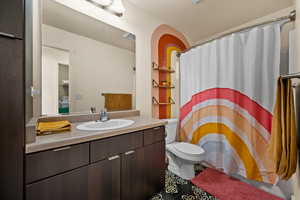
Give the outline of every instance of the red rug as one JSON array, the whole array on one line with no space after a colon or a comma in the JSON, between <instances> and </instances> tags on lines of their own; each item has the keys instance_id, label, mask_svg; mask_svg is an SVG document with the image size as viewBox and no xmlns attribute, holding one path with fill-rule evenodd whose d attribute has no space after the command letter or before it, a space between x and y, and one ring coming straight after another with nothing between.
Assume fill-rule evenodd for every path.
<instances>
[{"instance_id":1,"label":"red rug","mask_svg":"<svg viewBox=\"0 0 300 200\"><path fill-rule=\"evenodd\" d=\"M282 199L250 185L246 183L242 182L223 173L213 169L207 168L192 180L192 183L214 196L220 200L282 200Z\"/></svg>"}]
</instances>

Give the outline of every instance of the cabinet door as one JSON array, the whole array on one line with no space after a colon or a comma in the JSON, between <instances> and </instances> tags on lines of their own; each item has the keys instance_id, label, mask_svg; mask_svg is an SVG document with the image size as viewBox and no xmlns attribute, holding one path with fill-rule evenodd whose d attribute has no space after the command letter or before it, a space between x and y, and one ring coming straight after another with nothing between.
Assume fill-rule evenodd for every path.
<instances>
[{"instance_id":1,"label":"cabinet door","mask_svg":"<svg viewBox=\"0 0 300 200\"><path fill-rule=\"evenodd\" d=\"M24 15L24 0L1 0L0 13L0 32L7 34L13 35L18 38L23 38Z\"/></svg>"},{"instance_id":2,"label":"cabinet door","mask_svg":"<svg viewBox=\"0 0 300 200\"><path fill-rule=\"evenodd\" d=\"M122 155L121 184L122 190L121 194L122 200L142 200L147 199L147 196L145 196L144 187L144 181L145 174L144 169L144 149L142 148L140 149L129 151L127 152Z\"/></svg>"},{"instance_id":3,"label":"cabinet door","mask_svg":"<svg viewBox=\"0 0 300 200\"><path fill-rule=\"evenodd\" d=\"M161 142L155 143L151 145L147 146L144 147L144 160L145 174L145 194L147 198L151 197L155 194L159 192L164 188L165 182L165 143L166 142L162 141Z\"/></svg>"},{"instance_id":4,"label":"cabinet door","mask_svg":"<svg viewBox=\"0 0 300 200\"><path fill-rule=\"evenodd\" d=\"M83 200L88 199L88 167L84 167L76 170L41 181L33 184L27 185L26 190L26 200Z\"/></svg>"},{"instance_id":5,"label":"cabinet door","mask_svg":"<svg viewBox=\"0 0 300 200\"><path fill-rule=\"evenodd\" d=\"M0 107L0 121L1 129L0 152L1 163L0 170L0 199L22 199L23 187L23 155L25 127L24 122L24 105L23 101L24 97L23 60L23 41L8 38L0 36L0 90L1 94ZM9 9L4 6L1 0L0 10L0 14L2 9ZM13 9L7 11L14 13ZM0 18L1 20L1 13Z\"/></svg>"},{"instance_id":6,"label":"cabinet door","mask_svg":"<svg viewBox=\"0 0 300 200\"><path fill-rule=\"evenodd\" d=\"M96 163L89 166L89 196L88 200L120 200L120 179L121 163L120 156L117 155L105 160Z\"/></svg>"}]
</instances>

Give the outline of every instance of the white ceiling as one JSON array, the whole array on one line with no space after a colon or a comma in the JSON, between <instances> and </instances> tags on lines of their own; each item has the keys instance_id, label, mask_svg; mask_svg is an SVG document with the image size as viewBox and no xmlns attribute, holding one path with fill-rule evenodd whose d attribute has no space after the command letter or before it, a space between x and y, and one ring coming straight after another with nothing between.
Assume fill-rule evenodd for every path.
<instances>
[{"instance_id":1,"label":"white ceiling","mask_svg":"<svg viewBox=\"0 0 300 200\"><path fill-rule=\"evenodd\" d=\"M100 21L75 11L70 8L64 6L52 0L43 0L43 23L58 28L86 37L102 42L115 46L122 48L127 49L134 52L135 50L135 41L123 38L123 36L126 32L122 30L118 29Z\"/></svg>"},{"instance_id":2,"label":"white ceiling","mask_svg":"<svg viewBox=\"0 0 300 200\"><path fill-rule=\"evenodd\" d=\"M217 33L219 33L235 27L252 20L272 13L281 9L283 9L293 5L293 0L202 0L198 5L194 5L191 0L127 0L140 8L163 20L167 23L183 33L193 42L197 42Z\"/></svg>"}]
</instances>

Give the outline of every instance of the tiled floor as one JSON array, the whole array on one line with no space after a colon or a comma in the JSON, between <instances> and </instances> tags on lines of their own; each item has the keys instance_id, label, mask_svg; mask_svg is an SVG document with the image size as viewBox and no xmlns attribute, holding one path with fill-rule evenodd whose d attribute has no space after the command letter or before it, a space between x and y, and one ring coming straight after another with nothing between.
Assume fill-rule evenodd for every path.
<instances>
[{"instance_id":1,"label":"tiled floor","mask_svg":"<svg viewBox=\"0 0 300 200\"><path fill-rule=\"evenodd\" d=\"M189 181L184 180L168 171L166 171L166 177L165 190L151 198L151 200L216 200L216 198L208 193L202 190L194 185Z\"/></svg>"}]
</instances>

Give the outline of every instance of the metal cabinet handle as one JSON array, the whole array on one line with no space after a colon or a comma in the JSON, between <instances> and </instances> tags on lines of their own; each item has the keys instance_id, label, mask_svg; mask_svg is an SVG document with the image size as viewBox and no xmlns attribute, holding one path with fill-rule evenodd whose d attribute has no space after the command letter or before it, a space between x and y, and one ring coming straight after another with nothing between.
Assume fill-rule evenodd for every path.
<instances>
[{"instance_id":1,"label":"metal cabinet handle","mask_svg":"<svg viewBox=\"0 0 300 200\"><path fill-rule=\"evenodd\" d=\"M136 151L132 150L125 153L125 155L128 155L136 153L134 152Z\"/></svg>"},{"instance_id":2,"label":"metal cabinet handle","mask_svg":"<svg viewBox=\"0 0 300 200\"><path fill-rule=\"evenodd\" d=\"M0 32L0 36L6 37L14 39L16 38L16 36L12 34Z\"/></svg>"},{"instance_id":3,"label":"metal cabinet handle","mask_svg":"<svg viewBox=\"0 0 300 200\"><path fill-rule=\"evenodd\" d=\"M110 157L107 159L110 161L115 160L120 158L120 156L118 155Z\"/></svg>"},{"instance_id":4,"label":"metal cabinet handle","mask_svg":"<svg viewBox=\"0 0 300 200\"><path fill-rule=\"evenodd\" d=\"M71 146L66 146L68 147L64 147L52 150L55 152L57 152L65 150L71 149Z\"/></svg>"}]
</instances>

